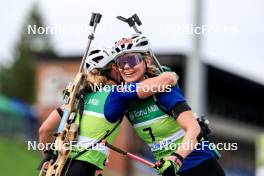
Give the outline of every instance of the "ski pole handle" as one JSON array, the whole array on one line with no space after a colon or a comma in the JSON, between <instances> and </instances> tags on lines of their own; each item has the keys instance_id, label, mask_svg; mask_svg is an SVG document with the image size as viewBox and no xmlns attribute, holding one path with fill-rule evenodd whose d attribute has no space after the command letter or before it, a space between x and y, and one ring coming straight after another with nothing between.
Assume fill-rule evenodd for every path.
<instances>
[{"instance_id":1,"label":"ski pole handle","mask_svg":"<svg viewBox=\"0 0 264 176\"><path fill-rule=\"evenodd\" d=\"M91 17L89 25L92 26L94 26L95 23L98 23L96 24L100 23L100 22L102 15L99 13L92 13L92 17Z\"/></svg>"},{"instance_id":2,"label":"ski pole handle","mask_svg":"<svg viewBox=\"0 0 264 176\"><path fill-rule=\"evenodd\" d=\"M117 20L118 19L126 23L135 30L136 33L141 33L139 34L143 33L137 28L137 24L138 26L142 25L142 23L137 15L138 14L134 14L134 15L128 18L123 17L121 16L117 16Z\"/></svg>"},{"instance_id":3,"label":"ski pole handle","mask_svg":"<svg viewBox=\"0 0 264 176\"><path fill-rule=\"evenodd\" d=\"M117 20L118 19L126 23L128 23L129 27L132 27L136 33L142 34L142 32L138 29L137 25L140 26L142 25L142 23L140 19L137 14L132 15L131 17L127 18L125 18L121 16L117 16ZM164 72L164 70L156 57L152 51L151 54L155 63L160 71L160 72Z\"/></svg>"},{"instance_id":4,"label":"ski pole handle","mask_svg":"<svg viewBox=\"0 0 264 176\"><path fill-rule=\"evenodd\" d=\"M132 17L137 24L138 26L142 25L142 23L137 14L134 14Z\"/></svg>"}]
</instances>

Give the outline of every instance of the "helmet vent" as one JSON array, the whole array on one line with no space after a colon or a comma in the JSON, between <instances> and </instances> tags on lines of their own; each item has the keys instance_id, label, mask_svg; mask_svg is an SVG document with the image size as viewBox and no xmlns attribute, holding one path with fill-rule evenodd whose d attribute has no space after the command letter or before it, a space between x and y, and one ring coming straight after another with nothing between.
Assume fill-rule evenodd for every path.
<instances>
[{"instance_id":1,"label":"helmet vent","mask_svg":"<svg viewBox=\"0 0 264 176\"><path fill-rule=\"evenodd\" d=\"M148 45L148 41L142 41L144 42L140 42L137 46L144 46Z\"/></svg>"},{"instance_id":2,"label":"helmet vent","mask_svg":"<svg viewBox=\"0 0 264 176\"><path fill-rule=\"evenodd\" d=\"M127 49L131 49L133 45L134 44L128 44Z\"/></svg>"},{"instance_id":3,"label":"helmet vent","mask_svg":"<svg viewBox=\"0 0 264 176\"><path fill-rule=\"evenodd\" d=\"M94 61L97 63L104 58L102 57L104 56L100 56L93 58L93 62Z\"/></svg>"},{"instance_id":4,"label":"helmet vent","mask_svg":"<svg viewBox=\"0 0 264 176\"><path fill-rule=\"evenodd\" d=\"M89 55L89 56L100 52L100 50L94 50L90 52Z\"/></svg>"},{"instance_id":5,"label":"helmet vent","mask_svg":"<svg viewBox=\"0 0 264 176\"><path fill-rule=\"evenodd\" d=\"M115 48L116 52L120 52L120 49L119 48Z\"/></svg>"},{"instance_id":6,"label":"helmet vent","mask_svg":"<svg viewBox=\"0 0 264 176\"><path fill-rule=\"evenodd\" d=\"M90 66L90 64L88 63L86 63L86 68L89 68Z\"/></svg>"}]
</instances>

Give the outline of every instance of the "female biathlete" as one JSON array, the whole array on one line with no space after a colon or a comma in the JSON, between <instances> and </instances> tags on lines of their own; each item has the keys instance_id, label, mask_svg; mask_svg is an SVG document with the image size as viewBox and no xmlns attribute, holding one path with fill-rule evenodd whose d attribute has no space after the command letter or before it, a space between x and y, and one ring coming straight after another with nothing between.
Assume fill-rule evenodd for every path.
<instances>
[{"instance_id":1,"label":"female biathlete","mask_svg":"<svg viewBox=\"0 0 264 176\"><path fill-rule=\"evenodd\" d=\"M146 142L150 148L156 159L161 161L161 164L157 171L164 176L173 176L177 175L184 176L224 176L225 174L223 170L217 161L215 153L209 149L208 141L201 141L198 137L200 133L200 127L186 101L182 91L179 86L175 86L169 91L157 94L143 100L133 91L124 93L119 91L114 91L110 93L106 101L105 107L105 116L109 122L115 123L126 114L129 120L135 129L140 138ZM152 52L148 40L145 36L138 34L123 38L115 43L114 49L116 53L115 57L118 68L123 79L129 86L138 88L142 86L138 82L144 80L153 73L153 67L148 67L152 60L151 56Z\"/></svg>"}]
</instances>

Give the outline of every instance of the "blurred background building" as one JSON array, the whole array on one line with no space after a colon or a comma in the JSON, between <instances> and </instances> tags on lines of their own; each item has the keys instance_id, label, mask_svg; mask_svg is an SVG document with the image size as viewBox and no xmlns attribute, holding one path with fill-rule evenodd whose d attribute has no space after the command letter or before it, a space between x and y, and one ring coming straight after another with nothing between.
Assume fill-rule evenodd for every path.
<instances>
[{"instance_id":1,"label":"blurred background building","mask_svg":"<svg viewBox=\"0 0 264 176\"><path fill-rule=\"evenodd\" d=\"M264 14L261 9L264 4L261 0L246 1L230 0L218 1L198 0L155 2L149 8L149 2L133 1L123 6L123 1L117 0L110 2L58 1L42 1L24 0L17 2L11 0L1 7L0 18L3 18L1 26L0 59L1 63L0 78L0 156L11 163L16 161L21 167L20 175L31 175L36 174L36 168L40 157L38 153L26 151L26 141L37 139L37 129L51 111L62 103L62 91L69 81L72 81L78 69L87 40L88 28L88 23L91 12L99 12L104 14L96 32L94 46L109 46L123 34L134 32L115 18L118 14L127 17L137 13L143 22L141 29L149 38L156 54L161 64L171 67L180 77L179 83L194 111L201 115L206 115L210 121L212 132L210 138L212 142L237 143L238 150L221 150L222 157L220 161L229 176L250 176L257 175L263 165L263 150L264 117L262 100L264 96L264 72L262 71L264 64L263 54L264 26L259 20ZM110 165L107 170L107 175L155 175L155 171L138 163L112 152L111 156ZM129 124L125 121L122 125L122 130L115 145L153 161L152 157L147 147L136 136ZM1 162L0 169L6 171L6 175L12 175L17 174L15 170ZM22 161L26 158L28 165L23 165L19 160L15 161L10 159L18 156ZM34 25L39 29L38 35L32 33ZM14 14L8 13L12 9ZM259 172L258 176L264 175ZM29 34L29 25L31 30Z\"/></svg>"}]
</instances>

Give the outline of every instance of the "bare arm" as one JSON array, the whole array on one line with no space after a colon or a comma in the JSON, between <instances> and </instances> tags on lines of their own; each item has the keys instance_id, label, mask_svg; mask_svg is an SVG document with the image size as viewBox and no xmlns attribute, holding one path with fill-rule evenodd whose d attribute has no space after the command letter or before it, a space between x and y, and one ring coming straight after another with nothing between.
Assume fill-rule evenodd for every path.
<instances>
[{"instance_id":1,"label":"bare arm","mask_svg":"<svg viewBox=\"0 0 264 176\"><path fill-rule=\"evenodd\" d=\"M159 75L159 76L147 79L139 83L137 94L140 99L143 99L153 95L156 93L164 91L164 90L170 86L175 86L177 83L178 78L176 74L172 72L165 72Z\"/></svg>"},{"instance_id":2,"label":"bare arm","mask_svg":"<svg viewBox=\"0 0 264 176\"><path fill-rule=\"evenodd\" d=\"M177 78L174 73L169 72L165 72L160 75L156 77L147 79L142 81L141 85L137 85L137 90L120 92L118 91L114 92L110 92L110 93L105 103L104 108L104 114L106 118L109 122L114 123L116 122L124 116L125 112L128 107L129 102L131 102L138 99L139 98L141 99L146 98L159 92L160 88L164 87L163 88L163 90L167 88L166 86L160 86L163 85L170 85L174 86L177 82ZM148 89L144 90L143 84L146 88L150 88L152 86L153 89Z\"/></svg>"},{"instance_id":3,"label":"bare arm","mask_svg":"<svg viewBox=\"0 0 264 176\"><path fill-rule=\"evenodd\" d=\"M53 135L56 131L60 123L61 118L57 110L53 110L46 120L43 123L39 129L39 143L41 143L45 144L49 142L52 142L53 138Z\"/></svg>"},{"instance_id":4,"label":"bare arm","mask_svg":"<svg viewBox=\"0 0 264 176\"><path fill-rule=\"evenodd\" d=\"M198 143L197 138L200 133L200 127L197 121L194 116L193 112L191 111L183 111L176 120L180 126L184 129L185 133L185 135L181 144L175 152L184 158L185 158L195 149L195 145ZM174 157L176 156L169 156L168 159L175 160Z\"/></svg>"}]
</instances>

